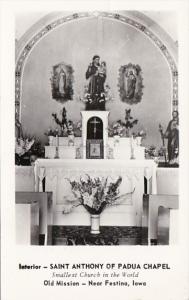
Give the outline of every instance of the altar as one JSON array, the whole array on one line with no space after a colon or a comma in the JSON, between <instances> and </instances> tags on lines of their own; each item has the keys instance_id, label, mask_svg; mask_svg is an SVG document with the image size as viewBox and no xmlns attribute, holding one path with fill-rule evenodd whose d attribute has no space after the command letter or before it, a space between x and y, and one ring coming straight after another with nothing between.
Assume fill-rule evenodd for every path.
<instances>
[{"instance_id":1,"label":"altar","mask_svg":"<svg viewBox=\"0 0 189 300\"><path fill-rule=\"evenodd\" d=\"M120 226L141 226L142 222L142 202L144 191L144 178L147 178L147 185L148 193L156 194L156 164L151 160L111 160L106 159L100 160L96 160L90 159L86 160L80 159L38 159L35 163L34 174L35 172L35 191L48 191L53 192L53 225L90 225L90 214L81 206L76 207L69 214L62 214L66 204L63 198L71 196L71 191L68 179L78 179L85 175L102 178L115 178L118 176L122 176L122 182L119 189L121 194L126 195L119 205L109 206L102 212L100 222L102 226L111 226L115 225Z\"/></svg>"},{"instance_id":2,"label":"altar","mask_svg":"<svg viewBox=\"0 0 189 300\"><path fill-rule=\"evenodd\" d=\"M108 118L109 114L109 111L101 111L98 110L94 111L81 111L82 123L82 137L77 137L71 136L61 137L57 136L53 137L49 137L49 145L45 147L45 158L54 159L52 158L69 159L116 159L127 160L131 159L144 160L145 156L145 148L141 144L141 137L137 137L133 138L132 133L127 137L122 137L118 135L111 137L108 134L108 126L109 122Z\"/></svg>"}]
</instances>

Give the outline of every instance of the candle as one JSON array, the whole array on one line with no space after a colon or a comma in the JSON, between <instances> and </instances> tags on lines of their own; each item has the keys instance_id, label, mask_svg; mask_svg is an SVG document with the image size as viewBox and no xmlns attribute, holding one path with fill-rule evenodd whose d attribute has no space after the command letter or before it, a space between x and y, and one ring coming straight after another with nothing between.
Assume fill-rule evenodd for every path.
<instances>
[{"instance_id":1,"label":"candle","mask_svg":"<svg viewBox=\"0 0 189 300\"><path fill-rule=\"evenodd\" d=\"M56 129L56 147L60 146L59 145L59 140L58 133L58 129Z\"/></svg>"},{"instance_id":2,"label":"candle","mask_svg":"<svg viewBox=\"0 0 189 300\"><path fill-rule=\"evenodd\" d=\"M56 147L60 146L59 145L59 138L57 134L56 136Z\"/></svg>"},{"instance_id":3,"label":"candle","mask_svg":"<svg viewBox=\"0 0 189 300\"><path fill-rule=\"evenodd\" d=\"M131 147L131 158L129 159L135 159L134 154L134 149L133 145L134 147L133 140L133 136L132 134L130 139Z\"/></svg>"}]
</instances>

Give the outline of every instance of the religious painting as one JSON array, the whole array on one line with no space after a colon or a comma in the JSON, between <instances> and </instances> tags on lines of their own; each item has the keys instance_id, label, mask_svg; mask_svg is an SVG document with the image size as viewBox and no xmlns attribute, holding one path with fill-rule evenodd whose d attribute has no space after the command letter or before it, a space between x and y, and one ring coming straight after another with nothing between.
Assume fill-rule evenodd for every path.
<instances>
[{"instance_id":1,"label":"religious painting","mask_svg":"<svg viewBox=\"0 0 189 300\"><path fill-rule=\"evenodd\" d=\"M93 157L97 157L98 156L99 158L100 154L100 144L96 143L94 143L92 144L91 142L90 147L90 156Z\"/></svg>"},{"instance_id":2,"label":"religious painting","mask_svg":"<svg viewBox=\"0 0 189 300\"><path fill-rule=\"evenodd\" d=\"M131 105L139 103L141 101L143 93L142 90L144 86L143 85L143 81L141 68L139 65L135 65L131 63L128 64L120 67L119 72L119 82L118 84L121 101Z\"/></svg>"},{"instance_id":3,"label":"religious painting","mask_svg":"<svg viewBox=\"0 0 189 300\"><path fill-rule=\"evenodd\" d=\"M60 63L52 67L51 85L52 91L52 98L58 101L59 102L63 103L69 100L72 100L73 98L73 86L72 88L73 82L73 69L71 65L66 64L63 62Z\"/></svg>"},{"instance_id":4,"label":"religious painting","mask_svg":"<svg viewBox=\"0 0 189 300\"><path fill-rule=\"evenodd\" d=\"M103 159L103 140L87 140L87 151L86 153L87 159Z\"/></svg>"}]
</instances>

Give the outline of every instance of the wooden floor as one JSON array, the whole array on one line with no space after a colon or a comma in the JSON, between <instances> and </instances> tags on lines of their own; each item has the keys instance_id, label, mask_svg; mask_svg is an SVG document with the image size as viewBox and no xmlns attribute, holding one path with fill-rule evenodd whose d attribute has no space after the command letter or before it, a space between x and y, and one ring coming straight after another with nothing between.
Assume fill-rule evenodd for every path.
<instances>
[{"instance_id":1,"label":"wooden floor","mask_svg":"<svg viewBox=\"0 0 189 300\"><path fill-rule=\"evenodd\" d=\"M53 241L53 245L67 245L71 246L82 245L92 245L90 246L97 245L101 246L112 245L147 245L147 228L143 229L140 227L132 227L100 226L100 234L95 235L90 233L90 226L53 226L52 231Z\"/></svg>"}]
</instances>

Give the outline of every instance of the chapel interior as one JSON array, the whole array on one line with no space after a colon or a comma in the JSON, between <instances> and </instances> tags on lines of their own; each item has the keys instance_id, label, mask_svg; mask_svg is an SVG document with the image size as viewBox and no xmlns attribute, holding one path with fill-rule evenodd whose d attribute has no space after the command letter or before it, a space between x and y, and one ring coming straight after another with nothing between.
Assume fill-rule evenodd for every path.
<instances>
[{"instance_id":1,"label":"chapel interior","mask_svg":"<svg viewBox=\"0 0 189 300\"><path fill-rule=\"evenodd\" d=\"M16 27L15 100L15 193L16 243L20 245L51 245L55 246L78 245L169 245L178 243L178 213L179 201L178 197L179 145L178 64L178 46L176 21L172 12L107 11L71 12L64 11L45 14L17 16Z\"/></svg>"}]
</instances>

